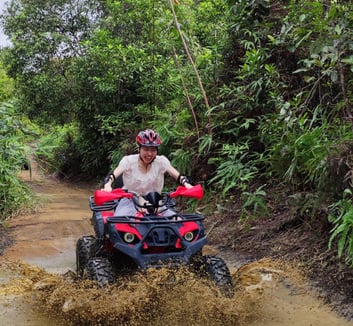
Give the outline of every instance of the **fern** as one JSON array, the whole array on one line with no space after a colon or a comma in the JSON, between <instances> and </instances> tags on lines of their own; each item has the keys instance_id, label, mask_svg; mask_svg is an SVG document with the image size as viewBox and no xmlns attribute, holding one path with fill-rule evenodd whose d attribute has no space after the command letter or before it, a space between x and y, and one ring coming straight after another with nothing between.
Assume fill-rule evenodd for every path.
<instances>
[{"instance_id":1,"label":"fern","mask_svg":"<svg viewBox=\"0 0 353 326\"><path fill-rule=\"evenodd\" d=\"M345 263L353 267L353 206L351 202L352 191L347 188L344 192L343 199L332 205L331 206L332 212L329 216L329 221L334 224L329 241L328 247L331 249L333 245L334 240L337 239L337 251L340 258L345 254Z\"/></svg>"},{"instance_id":2,"label":"fern","mask_svg":"<svg viewBox=\"0 0 353 326\"><path fill-rule=\"evenodd\" d=\"M248 210L251 209L253 214L259 215L258 216L263 215L267 216L268 214L268 210L266 202L266 193L263 189L264 185L262 185L253 192L249 192L245 191L241 194L241 198L243 202L241 210L241 218L244 218L247 214L248 216Z\"/></svg>"},{"instance_id":3,"label":"fern","mask_svg":"<svg viewBox=\"0 0 353 326\"><path fill-rule=\"evenodd\" d=\"M233 188L242 190L242 191L246 189L249 183L256 175L258 171L254 165L249 158L248 148L248 144L239 145L235 145L225 144L222 149L221 155L225 157L221 162L217 169L214 177L209 180L209 182L221 187L223 196L227 194ZM215 159L212 161L212 160L208 163L217 163Z\"/></svg>"}]
</instances>

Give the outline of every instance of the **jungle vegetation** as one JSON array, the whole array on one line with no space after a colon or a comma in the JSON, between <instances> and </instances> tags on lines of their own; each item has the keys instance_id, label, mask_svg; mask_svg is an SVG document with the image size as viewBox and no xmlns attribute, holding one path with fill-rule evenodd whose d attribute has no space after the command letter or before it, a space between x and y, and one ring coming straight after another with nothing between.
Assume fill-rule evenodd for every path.
<instances>
[{"instance_id":1,"label":"jungle vegetation","mask_svg":"<svg viewBox=\"0 0 353 326\"><path fill-rule=\"evenodd\" d=\"M139 129L155 128L163 138L161 153L168 156L177 168L205 185L210 196L217 196L219 205L229 205L234 195L242 199L241 218L260 218L268 213L267 197L273 187L283 187L291 198L298 199L298 214L318 219L317 223L330 223L330 246L335 247L348 264L353 264L353 207L352 203L353 157L352 77L353 73L353 5L350 1L192 0L11 0L1 18L3 28L12 45L1 50L2 66L0 77L1 101L0 144L2 148L0 166L1 220L5 219L16 211L20 201L27 196L12 190L18 187L17 174L27 156L25 145L36 133L34 155L67 178L100 178L116 165L122 155L135 151L134 137ZM30 125L31 132L26 132L24 127ZM23 128L15 127L18 122Z\"/></svg>"}]
</instances>

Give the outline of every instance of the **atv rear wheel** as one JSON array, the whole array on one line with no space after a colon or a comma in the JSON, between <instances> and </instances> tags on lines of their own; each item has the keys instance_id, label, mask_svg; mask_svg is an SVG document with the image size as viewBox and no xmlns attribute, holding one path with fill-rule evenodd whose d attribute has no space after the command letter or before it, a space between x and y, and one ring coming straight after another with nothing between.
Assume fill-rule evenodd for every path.
<instances>
[{"instance_id":1,"label":"atv rear wheel","mask_svg":"<svg viewBox=\"0 0 353 326\"><path fill-rule=\"evenodd\" d=\"M111 263L110 262L107 258L100 257L96 257L90 259L87 264L87 271L89 279L94 280L92 281L97 281L100 286L103 287L114 282L114 275Z\"/></svg>"},{"instance_id":2,"label":"atv rear wheel","mask_svg":"<svg viewBox=\"0 0 353 326\"><path fill-rule=\"evenodd\" d=\"M78 277L83 277L88 261L90 257L91 248L95 240L95 236L84 236L80 238L79 238L76 244L76 269Z\"/></svg>"},{"instance_id":3,"label":"atv rear wheel","mask_svg":"<svg viewBox=\"0 0 353 326\"><path fill-rule=\"evenodd\" d=\"M202 267L202 272L213 281L216 285L226 297L233 297L234 293L234 288L231 277L230 272L224 260L220 257L213 255L207 255L201 257Z\"/></svg>"}]
</instances>

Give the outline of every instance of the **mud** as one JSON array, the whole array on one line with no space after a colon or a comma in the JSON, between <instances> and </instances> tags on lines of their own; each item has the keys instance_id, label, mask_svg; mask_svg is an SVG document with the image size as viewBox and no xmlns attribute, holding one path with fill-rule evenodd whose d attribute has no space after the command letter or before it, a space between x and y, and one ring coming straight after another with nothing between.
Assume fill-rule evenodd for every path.
<instances>
[{"instance_id":1,"label":"mud","mask_svg":"<svg viewBox=\"0 0 353 326\"><path fill-rule=\"evenodd\" d=\"M176 270L160 269L132 275L128 278L118 279L116 285L103 289L90 282L76 279L75 270L75 242L80 236L92 234L88 204L88 197L94 189L85 187L76 187L36 174L31 180L24 173L23 177L39 195L43 203L35 214L18 217L8 223L10 235L14 242L0 258L0 325L26 325L31 326L54 325L208 325L271 326L282 325L344 326L353 324L338 316L309 292L305 277L294 261L290 264L277 260L264 259L250 263L244 264L233 253L225 252L219 253L227 262L231 269L232 277L236 290L235 298L225 298L206 280L200 279L185 269ZM218 252L215 248L209 246L204 249L210 253Z\"/></svg>"}]
</instances>

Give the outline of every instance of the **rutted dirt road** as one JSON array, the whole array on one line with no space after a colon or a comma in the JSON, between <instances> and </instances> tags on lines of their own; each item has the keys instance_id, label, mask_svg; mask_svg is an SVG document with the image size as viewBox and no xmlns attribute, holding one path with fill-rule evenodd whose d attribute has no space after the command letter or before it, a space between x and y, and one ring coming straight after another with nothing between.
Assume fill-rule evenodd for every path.
<instances>
[{"instance_id":1,"label":"rutted dirt road","mask_svg":"<svg viewBox=\"0 0 353 326\"><path fill-rule=\"evenodd\" d=\"M220 298L197 280L187 281L180 276L178 284L168 285L168 277L158 273L147 275L145 279L131 279L125 287L108 291L92 292L90 288L76 284L71 277L63 276L67 271L75 271L75 246L77 238L85 234L92 234L88 197L94 189L82 189L61 183L55 180L46 178L34 172L31 179L26 171L23 176L43 201L43 206L38 208L38 213L16 218L9 222L10 232L15 244L8 248L0 259L2 266L0 273L0 325L26 325L31 326L71 324L76 325L138 325L146 322L151 325L185 325L211 325L288 326L292 325L315 326L346 326L353 324L339 317L327 307L310 295L293 279L289 278L287 270L274 262L264 260L240 267L232 255L223 255L231 268L238 291L235 299ZM64 321L50 314L54 311L58 316L65 315ZM153 306L161 300L165 306ZM98 305L105 306L106 310L96 309ZM150 318L140 316L144 314L150 314ZM110 318L101 317L110 313ZM30 264L22 266L22 262Z\"/></svg>"}]
</instances>

